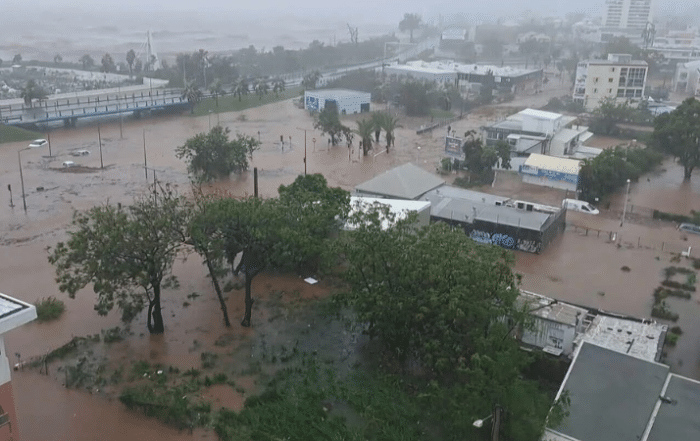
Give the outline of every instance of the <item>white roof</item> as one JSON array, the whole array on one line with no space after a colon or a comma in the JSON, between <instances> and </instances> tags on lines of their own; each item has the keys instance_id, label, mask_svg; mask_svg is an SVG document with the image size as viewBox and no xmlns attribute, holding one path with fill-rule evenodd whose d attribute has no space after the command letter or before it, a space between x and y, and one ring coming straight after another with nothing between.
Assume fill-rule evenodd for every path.
<instances>
[{"instance_id":1,"label":"white roof","mask_svg":"<svg viewBox=\"0 0 700 441\"><path fill-rule=\"evenodd\" d=\"M614 351L624 353L650 361L656 361L658 357L660 348L663 343L661 339L668 329L667 325L659 324L652 321L641 322L601 315L597 315L587 330L576 337L574 341L576 345L581 345L585 341L601 346Z\"/></svg>"},{"instance_id":2,"label":"white roof","mask_svg":"<svg viewBox=\"0 0 700 441\"><path fill-rule=\"evenodd\" d=\"M4 294L0 293L0 334L3 334L9 331L33 320L37 318L35 306L24 302Z\"/></svg>"},{"instance_id":3,"label":"white roof","mask_svg":"<svg viewBox=\"0 0 700 441\"><path fill-rule=\"evenodd\" d=\"M579 160L562 158L532 153L527 159L524 164L525 166L534 167L539 169L555 171L572 174L578 174L582 164Z\"/></svg>"},{"instance_id":4,"label":"white roof","mask_svg":"<svg viewBox=\"0 0 700 441\"><path fill-rule=\"evenodd\" d=\"M351 97L355 97L359 96L366 97L371 96L371 93L346 89L315 89L317 90L305 91L305 95L318 96L322 96L328 98Z\"/></svg>"},{"instance_id":5,"label":"white roof","mask_svg":"<svg viewBox=\"0 0 700 441\"><path fill-rule=\"evenodd\" d=\"M395 221L404 219L412 212L419 212L429 208L431 204L429 201L419 201L403 200L363 197L351 196L350 205L350 211L349 216L352 216L358 212L358 210L365 211L372 206L376 204L388 207L390 212L395 216ZM382 221L382 229L388 229L391 225L390 221L385 218ZM358 227L348 221L344 228L348 230L353 230Z\"/></svg>"},{"instance_id":6,"label":"white roof","mask_svg":"<svg viewBox=\"0 0 700 441\"><path fill-rule=\"evenodd\" d=\"M564 115L560 114L551 112L527 108L518 113L522 115L533 117L539 119L549 120L553 121L559 119Z\"/></svg>"}]
</instances>

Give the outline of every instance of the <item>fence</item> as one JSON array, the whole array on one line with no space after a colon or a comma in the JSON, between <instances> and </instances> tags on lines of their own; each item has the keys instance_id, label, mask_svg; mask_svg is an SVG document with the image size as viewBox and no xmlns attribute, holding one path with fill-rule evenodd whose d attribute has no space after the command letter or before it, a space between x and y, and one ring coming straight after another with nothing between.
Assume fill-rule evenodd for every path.
<instances>
[{"instance_id":1,"label":"fence","mask_svg":"<svg viewBox=\"0 0 700 441\"><path fill-rule=\"evenodd\" d=\"M630 249L637 248L642 248L672 254L688 253L690 245L686 243L681 242L657 240L652 238L644 237L627 233L622 233L615 231L611 231L596 229L567 222L566 226L566 230L577 233L581 236L587 236L602 239L607 243ZM700 258L700 250L695 252ZM690 256L692 256L692 250L690 250Z\"/></svg>"}]
</instances>

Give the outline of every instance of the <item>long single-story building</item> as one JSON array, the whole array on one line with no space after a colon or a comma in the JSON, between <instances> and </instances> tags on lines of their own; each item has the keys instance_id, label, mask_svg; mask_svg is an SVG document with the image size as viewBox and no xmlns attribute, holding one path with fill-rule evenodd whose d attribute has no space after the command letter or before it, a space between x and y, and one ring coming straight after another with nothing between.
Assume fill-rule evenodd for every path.
<instances>
[{"instance_id":1,"label":"long single-story building","mask_svg":"<svg viewBox=\"0 0 700 441\"><path fill-rule=\"evenodd\" d=\"M364 92L345 89L321 89L306 91L304 99L305 109L314 112L319 112L324 109L327 103L334 102L337 106L339 114L352 114L366 112L370 111L371 94Z\"/></svg>"},{"instance_id":2,"label":"long single-story building","mask_svg":"<svg viewBox=\"0 0 700 441\"><path fill-rule=\"evenodd\" d=\"M445 181L431 173L411 163L407 163L384 172L368 181L360 184L355 187L355 195L358 196L393 199L416 200L429 191L444 185Z\"/></svg>"},{"instance_id":3,"label":"long single-story building","mask_svg":"<svg viewBox=\"0 0 700 441\"><path fill-rule=\"evenodd\" d=\"M545 206L524 201L519 201L506 197L497 196L449 186L442 186L426 193L421 199L431 201L431 220L444 222L464 229L465 233L477 242L498 245L504 248L539 253L565 228L565 211L558 207Z\"/></svg>"},{"instance_id":4,"label":"long single-story building","mask_svg":"<svg viewBox=\"0 0 700 441\"><path fill-rule=\"evenodd\" d=\"M582 164L580 160L569 159L536 154L532 153L527 159L523 165L519 168L519 173L522 177L523 182L576 192L579 178L579 172Z\"/></svg>"},{"instance_id":5,"label":"long single-story building","mask_svg":"<svg viewBox=\"0 0 700 441\"><path fill-rule=\"evenodd\" d=\"M427 226L430 221L430 203L425 201L404 200L380 198L375 198L351 196L349 218L359 211L366 211L374 205L378 205L383 207L387 207L393 217L393 221L396 222L405 219L412 213L416 213L416 227ZM387 219L382 216L382 229L387 229L392 226L392 219ZM348 220L343 228L346 230L353 230L359 227Z\"/></svg>"}]
</instances>

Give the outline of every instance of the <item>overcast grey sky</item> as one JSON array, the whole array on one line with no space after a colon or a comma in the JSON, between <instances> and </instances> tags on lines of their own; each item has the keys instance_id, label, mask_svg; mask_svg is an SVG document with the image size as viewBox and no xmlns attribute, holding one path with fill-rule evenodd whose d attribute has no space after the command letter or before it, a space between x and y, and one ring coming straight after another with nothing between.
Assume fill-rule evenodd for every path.
<instances>
[{"instance_id":1,"label":"overcast grey sky","mask_svg":"<svg viewBox=\"0 0 700 441\"><path fill-rule=\"evenodd\" d=\"M535 16L562 16L570 12L584 12L593 16L602 16L605 0L495 0L487 1L425 0L297 0L293 2L277 0L189 0L105 0L0 0L0 59L14 53L25 53L26 57L44 57L57 52L71 56L89 50L122 52L145 41L145 31L153 31L155 47L162 51L187 51L202 48L213 51L235 49L253 44L258 48L282 45L288 48L306 47L314 38L326 43L348 39L347 22L358 27L360 39L385 34L395 28L405 12L417 12L427 19L465 17L472 23L494 22L499 17L516 18L528 10ZM700 4L700 0L656 0L658 14L671 13L681 15Z\"/></svg>"}]
</instances>

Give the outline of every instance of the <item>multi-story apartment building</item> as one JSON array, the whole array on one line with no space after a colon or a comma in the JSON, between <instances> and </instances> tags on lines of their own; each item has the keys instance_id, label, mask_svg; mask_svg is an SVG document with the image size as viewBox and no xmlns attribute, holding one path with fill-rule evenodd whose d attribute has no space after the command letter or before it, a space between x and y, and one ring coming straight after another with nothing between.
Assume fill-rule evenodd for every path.
<instances>
[{"instance_id":1,"label":"multi-story apartment building","mask_svg":"<svg viewBox=\"0 0 700 441\"><path fill-rule=\"evenodd\" d=\"M630 54L609 54L607 60L590 60L578 63L573 96L574 101L583 104L586 109L590 111L595 109L606 99L613 99L618 103L628 102L632 103L641 101L644 97L648 67L645 61L633 60Z\"/></svg>"},{"instance_id":2,"label":"multi-story apartment building","mask_svg":"<svg viewBox=\"0 0 700 441\"><path fill-rule=\"evenodd\" d=\"M647 24L653 21L653 0L607 0L603 23L603 27L608 28L625 28L644 29Z\"/></svg>"}]
</instances>

